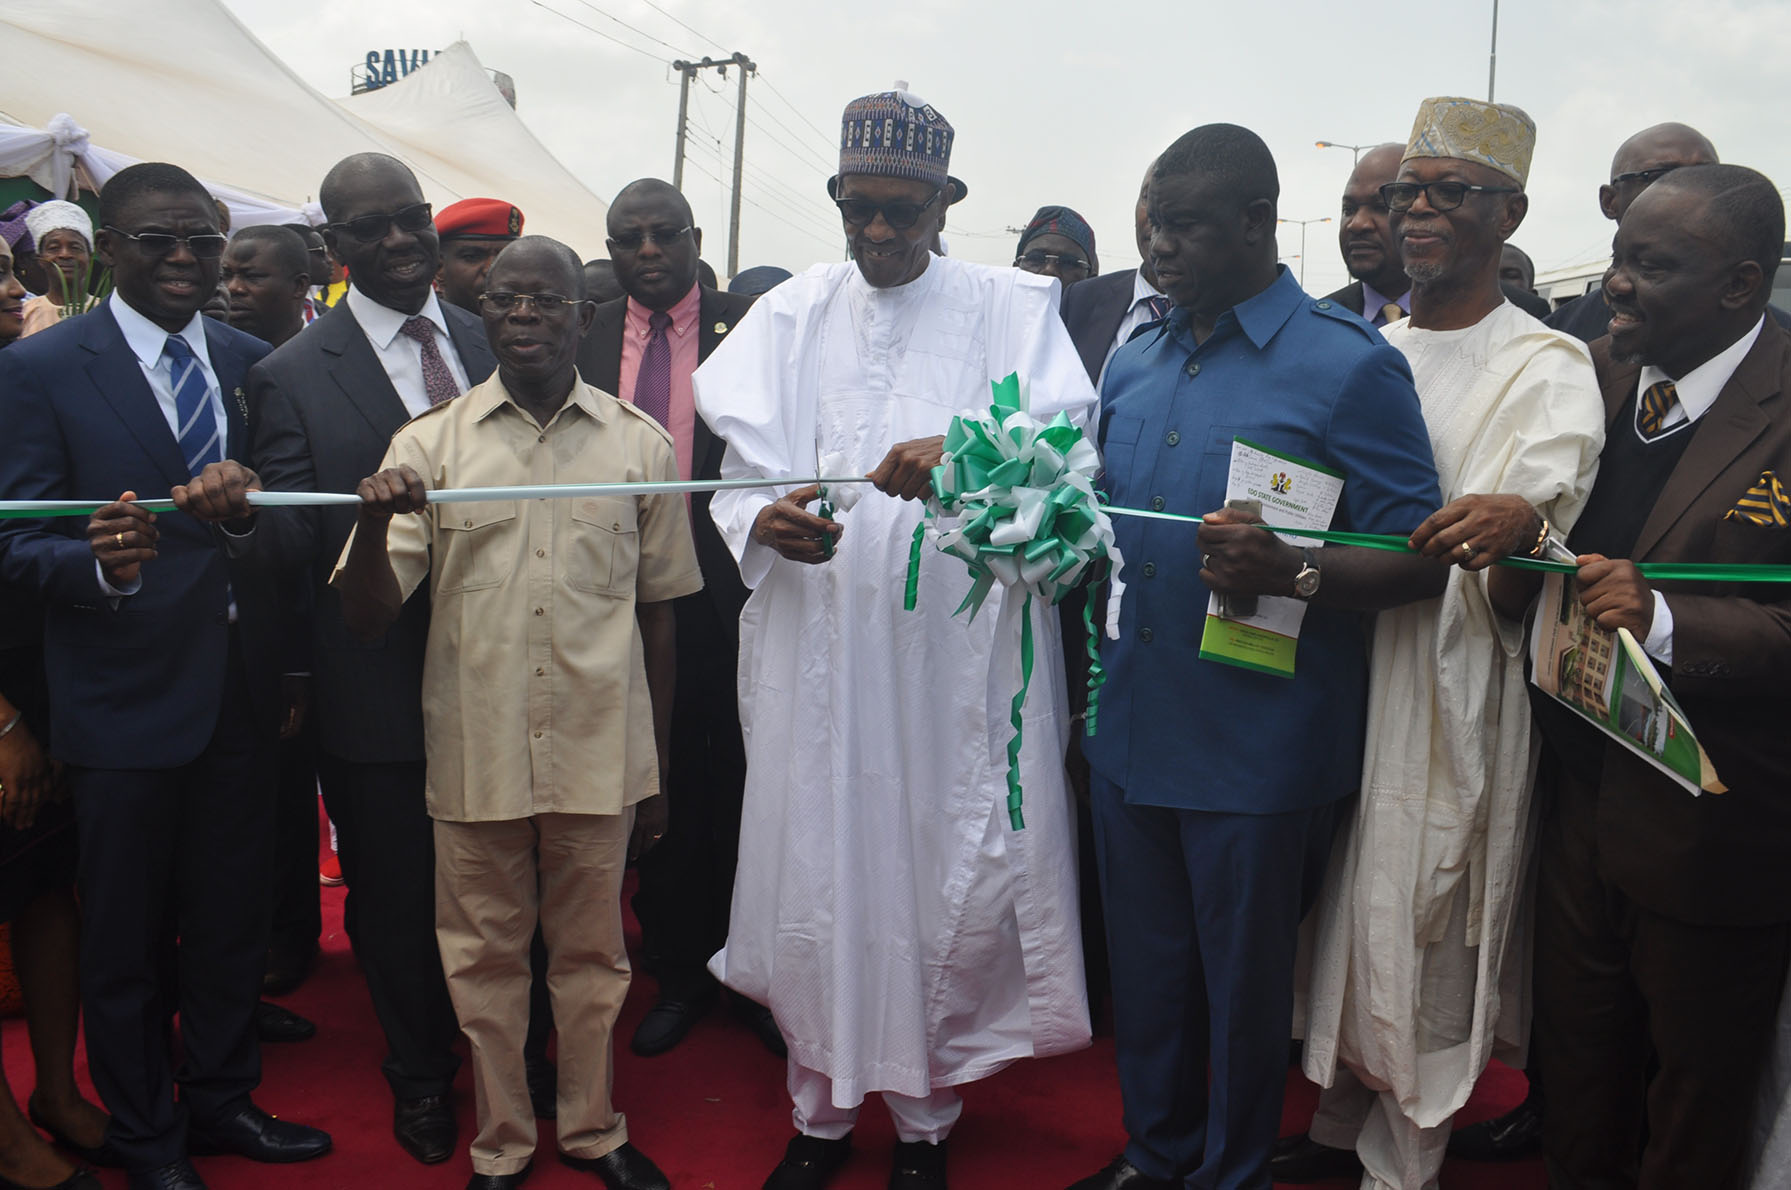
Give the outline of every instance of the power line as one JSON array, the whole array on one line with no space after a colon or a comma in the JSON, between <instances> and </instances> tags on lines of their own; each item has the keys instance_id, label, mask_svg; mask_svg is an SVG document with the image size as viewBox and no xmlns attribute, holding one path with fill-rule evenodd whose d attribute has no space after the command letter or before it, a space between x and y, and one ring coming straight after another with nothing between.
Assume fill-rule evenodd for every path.
<instances>
[{"instance_id":1,"label":"power line","mask_svg":"<svg viewBox=\"0 0 1791 1190\"><path fill-rule=\"evenodd\" d=\"M624 28L661 46L675 54L684 57L692 56L682 49L616 17L586 0L574 0L581 6Z\"/></svg>"},{"instance_id":2,"label":"power line","mask_svg":"<svg viewBox=\"0 0 1791 1190\"><path fill-rule=\"evenodd\" d=\"M806 166L819 169L830 176L834 167L832 163L810 150L803 150L778 137L758 121L754 113L748 112L747 121L769 140L783 148ZM704 87L728 105L730 112L733 112L733 103L727 96L705 80L700 79ZM803 157L804 151L808 152L808 158ZM776 119L767 112L767 118ZM780 123L781 127L788 128Z\"/></svg>"},{"instance_id":3,"label":"power line","mask_svg":"<svg viewBox=\"0 0 1791 1190\"><path fill-rule=\"evenodd\" d=\"M843 244L823 237L786 219L781 215L757 202L753 198L743 196L743 200L769 216L798 232L827 245L837 251L843 250ZM692 159L690 165L717 182L721 184L721 179L696 160Z\"/></svg>"},{"instance_id":4,"label":"power line","mask_svg":"<svg viewBox=\"0 0 1791 1190\"><path fill-rule=\"evenodd\" d=\"M715 41L661 7L652 0L642 0L652 9L681 27L722 52L728 52L722 44Z\"/></svg>"},{"instance_id":5,"label":"power line","mask_svg":"<svg viewBox=\"0 0 1791 1190\"><path fill-rule=\"evenodd\" d=\"M808 222L812 230L831 235L835 230L832 220L825 217L812 207L804 204L797 192L781 183L749 161L746 165L748 173L754 176L755 183L762 186L778 186L789 192L788 196L773 189L761 190L761 197L777 202L789 213ZM718 168L727 168L720 146L713 147L701 142L692 142L691 148L700 148L704 151L706 160L713 160Z\"/></svg>"},{"instance_id":6,"label":"power line","mask_svg":"<svg viewBox=\"0 0 1791 1190\"><path fill-rule=\"evenodd\" d=\"M646 49L623 40L578 20L570 15L550 7L539 0L528 0L535 6L611 42L668 66L671 63Z\"/></svg>"},{"instance_id":7,"label":"power line","mask_svg":"<svg viewBox=\"0 0 1791 1190\"><path fill-rule=\"evenodd\" d=\"M782 102L794 115L816 133L828 147L830 152L838 150L838 135L830 134L813 123L767 79L761 70L758 75L759 82Z\"/></svg>"}]
</instances>

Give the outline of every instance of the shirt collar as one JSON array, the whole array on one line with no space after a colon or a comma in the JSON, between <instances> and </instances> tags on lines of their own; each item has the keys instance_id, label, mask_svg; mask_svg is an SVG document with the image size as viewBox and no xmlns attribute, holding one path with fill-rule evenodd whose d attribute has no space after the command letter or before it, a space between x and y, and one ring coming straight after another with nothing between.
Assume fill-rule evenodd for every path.
<instances>
[{"instance_id":1,"label":"shirt collar","mask_svg":"<svg viewBox=\"0 0 1791 1190\"><path fill-rule=\"evenodd\" d=\"M163 356L169 333L132 308L115 289L108 300L109 307L128 345L144 367L153 369ZM188 345L199 360L210 366L202 314L196 312L178 334Z\"/></svg>"},{"instance_id":2,"label":"shirt collar","mask_svg":"<svg viewBox=\"0 0 1791 1190\"><path fill-rule=\"evenodd\" d=\"M1398 299L1391 299L1382 294L1369 283L1362 280L1364 302L1363 317L1372 321L1383 307L1390 303L1395 304L1408 315L1410 314L1411 290L1410 286Z\"/></svg>"},{"instance_id":3,"label":"shirt collar","mask_svg":"<svg viewBox=\"0 0 1791 1190\"><path fill-rule=\"evenodd\" d=\"M1685 411L1687 420L1695 422L1711 407L1761 333L1766 318L1763 314L1761 320L1727 348L1676 380L1654 365L1644 366L1638 376L1637 389L1638 395L1656 382L1672 379L1678 401Z\"/></svg>"},{"instance_id":4,"label":"shirt collar","mask_svg":"<svg viewBox=\"0 0 1791 1190\"><path fill-rule=\"evenodd\" d=\"M1263 290L1221 314L1215 324L1215 334L1228 316L1234 319L1239 328L1258 350L1263 350L1303 302L1311 300L1284 265L1277 265L1277 279ZM1171 310L1170 324L1178 333L1187 332L1191 319L1190 312L1178 306Z\"/></svg>"},{"instance_id":5,"label":"shirt collar","mask_svg":"<svg viewBox=\"0 0 1791 1190\"><path fill-rule=\"evenodd\" d=\"M666 312L672 317L671 332L681 337L689 333L696 322L700 312L701 294L701 284L693 283L687 294ZM637 334L643 336L649 333L649 320L653 312L630 296L627 300L626 315L630 328Z\"/></svg>"},{"instance_id":6,"label":"shirt collar","mask_svg":"<svg viewBox=\"0 0 1791 1190\"><path fill-rule=\"evenodd\" d=\"M346 301L351 311L371 342L382 351L388 348L399 334L406 321L412 316L381 304L351 285L347 292ZM431 290L419 314L430 320L443 335L449 335L447 323L435 293Z\"/></svg>"},{"instance_id":7,"label":"shirt collar","mask_svg":"<svg viewBox=\"0 0 1791 1190\"><path fill-rule=\"evenodd\" d=\"M1166 296L1162 291L1151 285L1140 269L1134 270L1134 282L1131 307L1136 307L1138 303L1154 297Z\"/></svg>"},{"instance_id":8,"label":"shirt collar","mask_svg":"<svg viewBox=\"0 0 1791 1190\"><path fill-rule=\"evenodd\" d=\"M508 393L499 373L494 371L487 380L475 386L457 400L466 403L475 422L482 421L501 408L507 405L521 412ZM566 405L577 407L601 424L608 421L609 411L604 402L615 403L615 399L576 378Z\"/></svg>"}]
</instances>

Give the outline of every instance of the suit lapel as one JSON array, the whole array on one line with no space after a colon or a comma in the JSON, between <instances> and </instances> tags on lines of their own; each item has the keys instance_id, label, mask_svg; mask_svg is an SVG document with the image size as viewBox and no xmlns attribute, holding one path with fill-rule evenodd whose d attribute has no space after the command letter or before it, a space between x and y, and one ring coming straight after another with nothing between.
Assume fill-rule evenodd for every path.
<instances>
[{"instance_id":1,"label":"suit lapel","mask_svg":"<svg viewBox=\"0 0 1791 1190\"><path fill-rule=\"evenodd\" d=\"M110 310L103 305L82 321L88 330L81 345L92 354L84 370L99 395L137 439L144 450L172 487L190 481L182 454L155 395Z\"/></svg>"},{"instance_id":2,"label":"suit lapel","mask_svg":"<svg viewBox=\"0 0 1791 1190\"><path fill-rule=\"evenodd\" d=\"M358 413L381 439L388 439L410 416L352 311L344 300L306 334L319 334L325 369L341 390L348 405Z\"/></svg>"},{"instance_id":3,"label":"suit lapel","mask_svg":"<svg viewBox=\"0 0 1791 1190\"><path fill-rule=\"evenodd\" d=\"M593 322L581 347L579 359L581 377L592 386L619 397L620 364L627 297L597 305Z\"/></svg>"},{"instance_id":4,"label":"suit lapel","mask_svg":"<svg viewBox=\"0 0 1791 1190\"><path fill-rule=\"evenodd\" d=\"M208 352L213 370L217 377L226 417L227 428L226 457L239 460L246 458L247 446L247 404L243 385L247 370L246 356L208 319L205 324Z\"/></svg>"},{"instance_id":5,"label":"suit lapel","mask_svg":"<svg viewBox=\"0 0 1791 1190\"><path fill-rule=\"evenodd\" d=\"M477 385L489 378L496 365L482 321L470 315L463 318L455 315L466 313L443 302L442 311L448 326L450 338L467 374L470 385Z\"/></svg>"},{"instance_id":6,"label":"suit lapel","mask_svg":"<svg viewBox=\"0 0 1791 1190\"><path fill-rule=\"evenodd\" d=\"M1767 326L1693 432L1693 436L1645 522L1632 552L1635 559L1644 559L1701 496L1771 424L1760 404L1779 392L1778 368L1783 349L1783 336ZM1628 385L1633 390L1636 371L1629 371ZM1624 427L1612 425L1609 432L1624 432ZM1607 390L1607 410L1615 394ZM1626 393L1616 403L1620 410Z\"/></svg>"}]
</instances>

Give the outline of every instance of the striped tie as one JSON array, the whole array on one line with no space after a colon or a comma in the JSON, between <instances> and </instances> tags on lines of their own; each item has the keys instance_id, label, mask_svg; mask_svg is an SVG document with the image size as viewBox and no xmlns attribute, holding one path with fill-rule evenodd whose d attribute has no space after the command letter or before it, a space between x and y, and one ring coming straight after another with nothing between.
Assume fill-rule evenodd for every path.
<instances>
[{"instance_id":1,"label":"striped tie","mask_svg":"<svg viewBox=\"0 0 1791 1190\"><path fill-rule=\"evenodd\" d=\"M1649 386L1642 394L1639 402L1637 422L1638 430L1643 441L1652 441L1660 437L1666 431L1665 420L1668 414L1679 402L1673 381L1663 380Z\"/></svg>"},{"instance_id":2,"label":"striped tie","mask_svg":"<svg viewBox=\"0 0 1791 1190\"><path fill-rule=\"evenodd\" d=\"M189 345L180 336L168 336L163 353L170 363L170 376L175 399L178 441L189 475L197 475L208 463L221 462L224 457L223 444L210 395L210 386Z\"/></svg>"},{"instance_id":3,"label":"striped tie","mask_svg":"<svg viewBox=\"0 0 1791 1190\"><path fill-rule=\"evenodd\" d=\"M1172 303L1167 296L1159 295L1153 295L1143 299L1148 303L1151 321L1160 321L1168 316Z\"/></svg>"},{"instance_id":4,"label":"striped tie","mask_svg":"<svg viewBox=\"0 0 1791 1190\"><path fill-rule=\"evenodd\" d=\"M1744 521L1758 526L1785 528L1791 521L1791 497L1773 470L1766 470L1734 507L1726 513L1724 519L1734 521Z\"/></svg>"}]
</instances>

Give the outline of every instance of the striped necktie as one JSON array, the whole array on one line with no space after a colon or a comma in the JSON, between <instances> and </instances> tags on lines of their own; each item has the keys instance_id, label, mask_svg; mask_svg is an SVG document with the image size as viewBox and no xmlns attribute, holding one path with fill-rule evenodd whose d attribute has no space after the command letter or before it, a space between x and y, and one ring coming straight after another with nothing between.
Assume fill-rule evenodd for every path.
<instances>
[{"instance_id":1,"label":"striped necktie","mask_svg":"<svg viewBox=\"0 0 1791 1190\"><path fill-rule=\"evenodd\" d=\"M640 411L647 414L663 427L669 423L671 356L667 332L673 322L668 312L654 311L649 316L650 332L638 366L632 401Z\"/></svg>"},{"instance_id":2,"label":"striped necktie","mask_svg":"<svg viewBox=\"0 0 1791 1190\"><path fill-rule=\"evenodd\" d=\"M1651 385L1642 393L1638 404L1637 429L1643 441L1650 442L1662 436L1666 430L1665 420L1670 411L1678 404L1677 389L1671 380L1663 380Z\"/></svg>"},{"instance_id":3,"label":"striped necktie","mask_svg":"<svg viewBox=\"0 0 1791 1190\"><path fill-rule=\"evenodd\" d=\"M191 348L181 336L168 336L164 348L164 356L169 359L171 383L175 399L178 443L189 475L197 475L208 463L221 462L224 457L223 444L210 395L210 385Z\"/></svg>"},{"instance_id":4,"label":"striped necktie","mask_svg":"<svg viewBox=\"0 0 1791 1190\"><path fill-rule=\"evenodd\" d=\"M1167 317L1172 304L1169 298L1163 295L1153 295L1144 299L1148 304L1151 321L1159 321Z\"/></svg>"}]
</instances>

